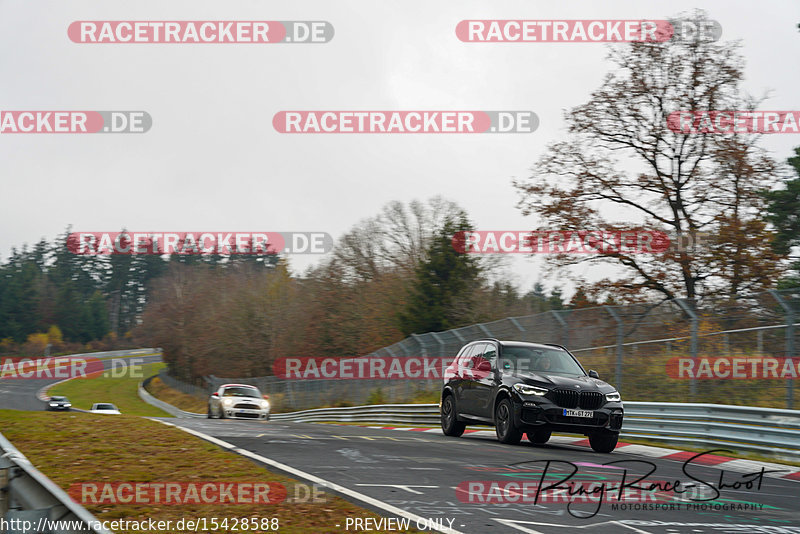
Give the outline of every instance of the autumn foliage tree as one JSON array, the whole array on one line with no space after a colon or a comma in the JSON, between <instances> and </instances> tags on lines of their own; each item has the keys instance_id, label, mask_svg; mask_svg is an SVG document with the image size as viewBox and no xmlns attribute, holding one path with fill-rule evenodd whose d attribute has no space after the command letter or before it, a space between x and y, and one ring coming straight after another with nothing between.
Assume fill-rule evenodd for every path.
<instances>
[{"instance_id":1,"label":"autumn foliage tree","mask_svg":"<svg viewBox=\"0 0 800 534\"><path fill-rule=\"evenodd\" d=\"M762 219L764 200L758 193L776 180L776 165L758 145L755 135L686 133L668 128L668 116L675 111L752 110L756 104L739 90L745 66L735 44L697 40L674 39L661 43L635 43L610 49L609 58L614 67L588 101L565 113L569 139L551 144L526 179L516 181L522 213L537 215L541 230L661 230L682 246L673 246L660 254L638 254L610 250L595 254L559 254L549 258L549 267L557 269L585 262L614 265L619 275L601 280L596 286L624 300L685 297L698 298L709 295L732 296L770 288L780 271L780 257L769 247L773 236ZM700 11L686 17L700 25L708 18Z\"/></svg>"}]
</instances>

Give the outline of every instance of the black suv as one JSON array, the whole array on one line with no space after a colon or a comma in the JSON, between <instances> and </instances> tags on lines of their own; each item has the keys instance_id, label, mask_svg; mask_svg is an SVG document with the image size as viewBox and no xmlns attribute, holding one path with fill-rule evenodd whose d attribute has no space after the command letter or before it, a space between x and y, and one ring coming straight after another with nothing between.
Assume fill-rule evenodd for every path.
<instances>
[{"instance_id":1,"label":"black suv","mask_svg":"<svg viewBox=\"0 0 800 534\"><path fill-rule=\"evenodd\" d=\"M598 374L592 370L587 373L575 357L565 348L559 345L484 339L465 344L447 370L441 398L441 426L446 436L461 436L467 424L485 424L494 426L499 441L511 444L519 443L524 432L535 445L549 441L552 431L583 434L588 436L591 447L598 452L610 453L616 446L623 418L623 407L620 394L610 385L600 380Z\"/></svg>"}]
</instances>

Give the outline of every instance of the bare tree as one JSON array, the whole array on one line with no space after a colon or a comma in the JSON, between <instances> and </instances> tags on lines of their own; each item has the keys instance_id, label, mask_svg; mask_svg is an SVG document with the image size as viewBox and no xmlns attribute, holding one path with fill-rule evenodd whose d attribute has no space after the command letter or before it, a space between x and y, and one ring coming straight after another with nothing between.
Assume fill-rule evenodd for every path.
<instances>
[{"instance_id":1,"label":"bare tree","mask_svg":"<svg viewBox=\"0 0 800 534\"><path fill-rule=\"evenodd\" d=\"M663 43L634 43L610 50L609 58L615 67L586 103L565 113L570 139L550 145L533 170L530 178L513 182L521 196L519 206L525 214L537 214L541 229L578 230L662 230L680 242L688 235L706 234L716 236L707 246L673 247L663 254L635 254L612 250L590 255L559 254L548 259L551 269L587 262L607 263L620 267L621 277L604 279L597 287L629 300L647 298L647 292L661 294L665 298L690 297L767 288L778 264L769 249L770 233L759 223L763 200L753 193L775 180L775 163L756 147L756 135L683 133L668 128L668 115L679 111L750 110L757 104L738 89L743 76L743 62L736 43L717 43L699 39L686 41L677 38ZM682 17L700 25L709 19L703 11Z\"/></svg>"}]
</instances>

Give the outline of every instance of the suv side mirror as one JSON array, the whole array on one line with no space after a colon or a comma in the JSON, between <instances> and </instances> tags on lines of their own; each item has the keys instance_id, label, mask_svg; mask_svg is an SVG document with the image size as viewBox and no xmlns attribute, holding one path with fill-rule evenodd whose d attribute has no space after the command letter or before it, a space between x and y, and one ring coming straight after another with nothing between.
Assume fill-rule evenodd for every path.
<instances>
[{"instance_id":1,"label":"suv side mirror","mask_svg":"<svg viewBox=\"0 0 800 534\"><path fill-rule=\"evenodd\" d=\"M598 373L594 370L589 370L588 375L592 378L598 379L600 378Z\"/></svg>"},{"instance_id":2,"label":"suv side mirror","mask_svg":"<svg viewBox=\"0 0 800 534\"><path fill-rule=\"evenodd\" d=\"M269 396L270 395L266 394L262 396L264 400L269 400Z\"/></svg>"},{"instance_id":3,"label":"suv side mirror","mask_svg":"<svg viewBox=\"0 0 800 534\"><path fill-rule=\"evenodd\" d=\"M216 392L214 392L210 395L213 397L219 397L219 394Z\"/></svg>"},{"instance_id":4,"label":"suv side mirror","mask_svg":"<svg viewBox=\"0 0 800 534\"><path fill-rule=\"evenodd\" d=\"M492 370L491 362L487 360L481 360L478 364L477 368L475 368L479 371L484 372L491 372Z\"/></svg>"}]
</instances>

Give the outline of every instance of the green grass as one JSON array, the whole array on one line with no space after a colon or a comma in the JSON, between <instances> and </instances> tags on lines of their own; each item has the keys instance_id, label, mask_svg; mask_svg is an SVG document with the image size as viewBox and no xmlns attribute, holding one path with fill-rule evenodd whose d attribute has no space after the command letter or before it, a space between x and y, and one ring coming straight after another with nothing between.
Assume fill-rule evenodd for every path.
<instances>
[{"instance_id":1,"label":"green grass","mask_svg":"<svg viewBox=\"0 0 800 534\"><path fill-rule=\"evenodd\" d=\"M272 472L241 456L229 452L175 428L150 420L129 415L113 416L79 413L28 412L0 409L0 426L4 435L41 471L63 489L68 490L71 485L83 483L146 482L277 482L285 486L290 496L296 495L294 486L298 481ZM379 517L373 513L335 496L325 495L324 502L284 502L273 504L190 504L168 505L161 504L83 503L99 520L152 518L159 521L199 518L216 518L277 517L280 521L279 532L296 533L337 533L345 517ZM230 532L234 530L209 530L203 532ZM164 532L177 532L174 528Z\"/></svg>"},{"instance_id":2,"label":"green grass","mask_svg":"<svg viewBox=\"0 0 800 534\"><path fill-rule=\"evenodd\" d=\"M74 407L89 410L94 403L107 402L115 404L123 414L158 417L172 417L167 413L146 403L138 397L138 384L145 378L155 374L166 365L161 362L126 368L125 377L114 377L107 371L102 375L83 378L77 378L58 385L48 390L48 395L62 395L68 397Z\"/></svg>"},{"instance_id":3,"label":"green grass","mask_svg":"<svg viewBox=\"0 0 800 534\"><path fill-rule=\"evenodd\" d=\"M146 389L152 396L160 400L187 412L200 413L206 413L208 405L208 397L203 398L185 393L167 386L159 377L155 377L148 385Z\"/></svg>"}]
</instances>

